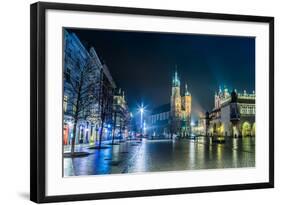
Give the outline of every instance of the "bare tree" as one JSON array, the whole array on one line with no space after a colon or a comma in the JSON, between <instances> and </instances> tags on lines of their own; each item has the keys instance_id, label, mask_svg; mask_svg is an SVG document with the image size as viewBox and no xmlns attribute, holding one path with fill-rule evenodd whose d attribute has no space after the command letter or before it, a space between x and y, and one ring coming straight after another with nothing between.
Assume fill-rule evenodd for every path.
<instances>
[{"instance_id":1,"label":"bare tree","mask_svg":"<svg viewBox=\"0 0 281 205\"><path fill-rule=\"evenodd\" d=\"M100 70L89 58L84 62L80 61L82 60L77 60L74 70L69 73L65 70L64 77L69 87L68 93L70 93L67 104L68 102L72 108L71 114L73 118L73 126L71 144L71 154L74 155L77 126L77 123L81 120L86 120L90 118L93 119L96 115L96 109L94 109L95 105L98 101L97 94L97 88L96 88L98 81L97 74L99 74Z\"/></svg>"},{"instance_id":2,"label":"bare tree","mask_svg":"<svg viewBox=\"0 0 281 205\"><path fill-rule=\"evenodd\" d=\"M100 112L101 127L99 135L99 143L98 147L100 150L103 134L104 124L107 122L111 123L112 118L113 100L113 92L114 88L111 85L111 84L104 74L105 73L101 72L100 77L100 92L99 97L100 105L100 109L99 114Z\"/></svg>"},{"instance_id":3,"label":"bare tree","mask_svg":"<svg viewBox=\"0 0 281 205\"><path fill-rule=\"evenodd\" d=\"M117 122L116 124L117 116L117 107L116 102L114 102L113 113L113 122L112 137L112 145L114 144L115 134L116 126Z\"/></svg>"},{"instance_id":4,"label":"bare tree","mask_svg":"<svg viewBox=\"0 0 281 205\"><path fill-rule=\"evenodd\" d=\"M112 139L112 144L114 144L115 137L115 133L117 126L117 121L119 121L119 125L118 123L119 129L119 133L121 137L122 135L122 129L123 131L130 126L128 126L129 124L131 119L129 118L131 117L126 103L126 101L124 105L124 94L123 92L123 97L121 97L121 89L119 91L116 98L114 98L113 105L113 119L112 117L113 122ZM122 104L118 103L120 97L122 101ZM120 142L121 138L119 141Z\"/></svg>"}]
</instances>

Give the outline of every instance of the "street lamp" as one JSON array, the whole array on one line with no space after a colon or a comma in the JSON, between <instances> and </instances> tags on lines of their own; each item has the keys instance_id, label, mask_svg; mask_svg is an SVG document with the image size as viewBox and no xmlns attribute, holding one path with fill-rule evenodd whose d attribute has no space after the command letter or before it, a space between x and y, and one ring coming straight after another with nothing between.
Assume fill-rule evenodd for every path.
<instances>
[{"instance_id":1,"label":"street lamp","mask_svg":"<svg viewBox=\"0 0 281 205\"><path fill-rule=\"evenodd\" d=\"M146 132L146 123L144 119L143 124L143 131L145 135Z\"/></svg>"},{"instance_id":2,"label":"street lamp","mask_svg":"<svg viewBox=\"0 0 281 205\"><path fill-rule=\"evenodd\" d=\"M140 117L140 121L141 127L140 125L141 131L141 136L143 133L143 117L145 110L145 108L142 103L140 107L139 106Z\"/></svg>"}]
</instances>

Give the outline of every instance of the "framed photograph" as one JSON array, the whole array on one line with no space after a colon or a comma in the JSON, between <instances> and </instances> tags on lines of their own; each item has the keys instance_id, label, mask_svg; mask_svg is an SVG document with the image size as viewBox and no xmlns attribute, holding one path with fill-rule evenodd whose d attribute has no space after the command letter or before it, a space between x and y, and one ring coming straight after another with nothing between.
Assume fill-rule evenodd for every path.
<instances>
[{"instance_id":1,"label":"framed photograph","mask_svg":"<svg viewBox=\"0 0 281 205\"><path fill-rule=\"evenodd\" d=\"M37 203L175 194L266 188L274 188L274 17L225 14L87 5L39 2L31 5L31 114L31 138L30 199Z\"/></svg>"}]
</instances>

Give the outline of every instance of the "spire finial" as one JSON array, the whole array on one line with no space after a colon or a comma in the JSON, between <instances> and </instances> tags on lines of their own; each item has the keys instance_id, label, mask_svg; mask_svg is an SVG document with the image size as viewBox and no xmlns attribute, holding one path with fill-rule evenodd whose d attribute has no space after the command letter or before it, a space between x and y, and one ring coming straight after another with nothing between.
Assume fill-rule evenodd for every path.
<instances>
[{"instance_id":1,"label":"spire finial","mask_svg":"<svg viewBox=\"0 0 281 205\"><path fill-rule=\"evenodd\" d=\"M186 96L189 95L191 94L188 92L188 86L186 82L185 85L185 94Z\"/></svg>"},{"instance_id":2,"label":"spire finial","mask_svg":"<svg viewBox=\"0 0 281 205\"><path fill-rule=\"evenodd\" d=\"M175 64L175 71L172 82L174 83L172 83L173 87L177 87L180 86L180 81L178 77L177 68L177 64Z\"/></svg>"},{"instance_id":3,"label":"spire finial","mask_svg":"<svg viewBox=\"0 0 281 205\"><path fill-rule=\"evenodd\" d=\"M226 85L224 85L224 92L226 92L227 94L228 90L228 89Z\"/></svg>"}]
</instances>

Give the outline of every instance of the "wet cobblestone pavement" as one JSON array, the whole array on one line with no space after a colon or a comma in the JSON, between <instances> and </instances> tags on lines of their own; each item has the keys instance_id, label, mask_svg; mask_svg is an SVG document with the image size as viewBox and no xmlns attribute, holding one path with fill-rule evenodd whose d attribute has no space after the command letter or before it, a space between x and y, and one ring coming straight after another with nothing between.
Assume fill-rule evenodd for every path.
<instances>
[{"instance_id":1,"label":"wet cobblestone pavement","mask_svg":"<svg viewBox=\"0 0 281 205\"><path fill-rule=\"evenodd\" d=\"M131 140L114 145L104 144L103 149L89 149L89 145L80 145L76 146L76 151L83 151L91 153L87 156L71 158L64 158L64 176L92 175L103 174L113 174L128 173L145 172L168 171L191 170L204 169L227 168L255 167L255 138L228 138L224 144L213 143L210 138L202 137L198 137L194 139L168 140L149 140L145 139L141 141ZM70 146L66 146L63 151L67 152L70 150Z\"/></svg>"}]
</instances>

